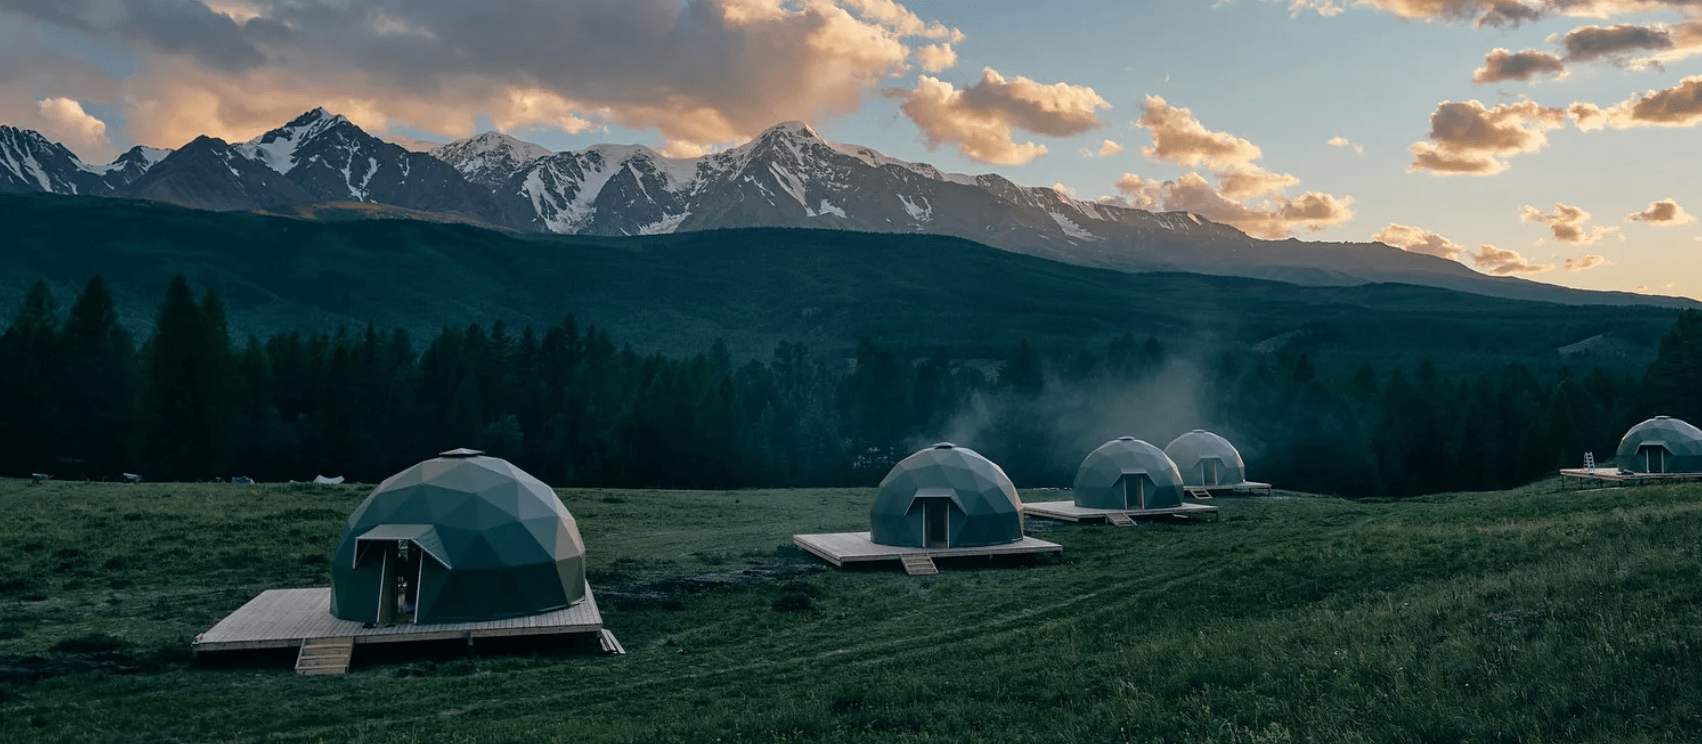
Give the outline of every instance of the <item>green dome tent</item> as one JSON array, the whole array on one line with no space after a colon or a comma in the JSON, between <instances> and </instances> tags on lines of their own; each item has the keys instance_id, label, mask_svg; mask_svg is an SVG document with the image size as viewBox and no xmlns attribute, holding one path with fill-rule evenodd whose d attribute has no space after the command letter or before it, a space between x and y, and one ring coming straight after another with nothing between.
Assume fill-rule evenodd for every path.
<instances>
[{"instance_id":1,"label":"green dome tent","mask_svg":"<svg viewBox=\"0 0 1702 744\"><path fill-rule=\"evenodd\" d=\"M1622 438L1617 451L1618 467L1638 473L1702 473L1702 430L1682 420L1665 416L1657 416L1633 426Z\"/></svg>"},{"instance_id":2,"label":"green dome tent","mask_svg":"<svg viewBox=\"0 0 1702 744\"><path fill-rule=\"evenodd\" d=\"M1144 441L1126 436L1106 443L1089 454L1079 467L1074 484L1075 504L1080 507L1102 509L1159 509L1176 507L1182 503L1182 479L1175 464L1158 448Z\"/></svg>"},{"instance_id":3,"label":"green dome tent","mask_svg":"<svg viewBox=\"0 0 1702 744\"><path fill-rule=\"evenodd\" d=\"M1197 429L1177 437L1164 448L1164 452L1174 463L1187 486L1202 486L1206 487L1237 484L1246 481L1245 466L1241 456L1234 446L1220 435Z\"/></svg>"},{"instance_id":4,"label":"green dome tent","mask_svg":"<svg viewBox=\"0 0 1702 744\"><path fill-rule=\"evenodd\" d=\"M471 450L452 450L385 479L351 515L333 563L330 614L346 620L383 623L408 620L407 609L413 608L412 621L419 623L473 622L536 614L569 606L585 598L584 546L573 518L550 487L506 461Z\"/></svg>"},{"instance_id":5,"label":"green dome tent","mask_svg":"<svg viewBox=\"0 0 1702 744\"><path fill-rule=\"evenodd\" d=\"M940 443L909 456L895 465L879 486L871 514L871 541L882 545L925 548L991 547L1023 540L1022 504L1013 484L1000 467L974 451L947 443Z\"/></svg>"}]
</instances>

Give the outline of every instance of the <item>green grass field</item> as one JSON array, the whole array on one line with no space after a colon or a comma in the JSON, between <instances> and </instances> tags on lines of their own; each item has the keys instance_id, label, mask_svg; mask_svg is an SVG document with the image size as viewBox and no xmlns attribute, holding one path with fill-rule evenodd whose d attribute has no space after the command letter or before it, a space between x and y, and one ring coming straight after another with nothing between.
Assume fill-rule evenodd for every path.
<instances>
[{"instance_id":1,"label":"green grass field","mask_svg":"<svg viewBox=\"0 0 1702 744\"><path fill-rule=\"evenodd\" d=\"M1702 725L1702 487L1558 493L1552 481L1517 491L1380 502L1311 498L1219 499L1223 521L1116 528L1029 521L1029 531L1066 546L1062 560L946 563L938 576L908 578L896 567L837 571L790 546L791 533L864 529L872 489L722 492L566 491L562 496L579 521L605 621L630 651L624 658L558 650L357 659L349 676L297 678L287 656L198 668L186 651L192 638L265 588L325 585L342 521L367 490L359 487L0 483L0 742L295 742L512 741L535 742L1611 742L1694 741Z\"/></svg>"}]
</instances>

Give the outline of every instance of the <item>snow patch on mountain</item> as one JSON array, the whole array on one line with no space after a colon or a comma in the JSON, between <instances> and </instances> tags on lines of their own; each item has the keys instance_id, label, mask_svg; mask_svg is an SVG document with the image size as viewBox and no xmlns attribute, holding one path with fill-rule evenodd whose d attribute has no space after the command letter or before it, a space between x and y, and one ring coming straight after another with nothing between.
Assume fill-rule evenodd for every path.
<instances>
[{"instance_id":1,"label":"snow patch on mountain","mask_svg":"<svg viewBox=\"0 0 1702 744\"><path fill-rule=\"evenodd\" d=\"M670 234L675 232L683 221L692 215L690 211L674 215L669 215L658 221L639 227L637 234L642 235Z\"/></svg>"},{"instance_id":2,"label":"snow patch on mountain","mask_svg":"<svg viewBox=\"0 0 1702 744\"><path fill-rule=\"evenodd\" d=\"M912 219L920 223L925 223L931 221L933 217L933 209L925 197L918 197L921 203L920 205L912 201L905 195L899 193L898 198L905 211L909 214Z\"/></svg>"},{"instance_id":3,"label":"snow patch on mountain","mask_svg":"<svg viewBox=\"0 0 1702 744\"><path fill-rule=\"evenodd\" d=\"M1101 240L1098 236L1084 229L1068 218L1055 212L1048 213L1065 234L1073 238L1096 241Z\"/></svg>"}]
</instances>

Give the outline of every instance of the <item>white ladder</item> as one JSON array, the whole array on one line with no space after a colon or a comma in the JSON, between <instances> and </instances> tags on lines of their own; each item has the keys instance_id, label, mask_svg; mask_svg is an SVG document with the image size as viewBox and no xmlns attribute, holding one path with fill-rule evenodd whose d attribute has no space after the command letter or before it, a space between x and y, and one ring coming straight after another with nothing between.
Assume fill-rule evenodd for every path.
<instances>
[{"instance_id":1,"label":"white ladder","mask_svg":"<svg viewBox=\"0 0 1702 744\"><path fill-rule=\"evenodd\" d=\"M1592 474L1595 472L1597 466L1595 460L1593 452L1586 452L1584 456L1584 466L1586 471Z\"/></svg>"}]
</instances>

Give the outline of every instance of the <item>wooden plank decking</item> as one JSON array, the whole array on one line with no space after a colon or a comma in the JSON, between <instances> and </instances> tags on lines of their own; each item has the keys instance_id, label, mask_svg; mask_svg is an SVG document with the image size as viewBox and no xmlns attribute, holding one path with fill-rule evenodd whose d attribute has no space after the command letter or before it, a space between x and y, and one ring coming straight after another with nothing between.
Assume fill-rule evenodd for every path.
<instances>
[{"instance_id":1,"label":"wooden plank decking","mask_svg":"<svg viewBox=\"0 0 1702 744\"><path fill-rule=\"evenodd\" d=\"M1620 485L1648 485L1702 481L1702 473L1620 473L1616 467L1609 466L1593 469L1560 469L1562 487L1581 487L1593 483L1604 483Z\"/></svg>"},{"instance_id":2,"label":"wooden plank decking","mask_svg":"<svg viewBox=\"0 0 1702 744\"><path fill-rule=\"evenodd\" d=\"M195 652L297 647L310 640L325 638L349 638L356 644L591 632L602 630L602 619L588 584L584 600L570 607L536 615L481 622L426 624L403 623L368 627L363 623L339 619L329 613L330 587L267 590L200 635L191 646Z\"/></svg>"},{"instance_id":3,"label":"wooden plank decking","mask_svg":"<svg viewBox=\"0 0 1702 744\"><path fill-rule=\"evenodd\" d=\"M871 541L869 532L794 535L794 543L805 550L837 566L853 562L902 560L905 556L925 556L931 558L985 556L1042 553L1061 553L1063 548L1058 544L1026 536L1018 542L992 546L959 548L918 548L880 545Z\"/></svg>"},{"instance_id":4,"label":"wooden plank decking","mask_svg":"<svg viewBox=\"0 0 1702 744\"><path fill-rule=\"evenodd\" d=\"M1024 513L1029 516L1075 522L1101 520L1109 520L1112 514L1121 514L1133 519L1163 516L1192 516L1209 514L1216 518L1219 510L1216 506L1184 502L1176 507L1157 509L1126 509L1122 510L1098 509L1077 506L1073 501L1029 502L1023 505Z\"/></svg>"}]
</instances>

